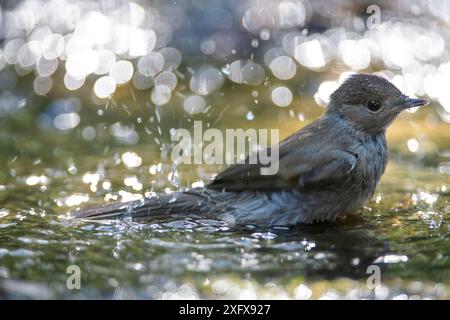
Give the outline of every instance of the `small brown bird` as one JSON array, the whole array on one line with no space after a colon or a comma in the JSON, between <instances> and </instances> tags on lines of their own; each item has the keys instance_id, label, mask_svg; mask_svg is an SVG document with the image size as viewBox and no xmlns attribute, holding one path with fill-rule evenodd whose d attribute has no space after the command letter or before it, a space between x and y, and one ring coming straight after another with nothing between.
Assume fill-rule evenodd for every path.
<instances>
[{"instance_id":1,"label":"small brown bird","mask_svg":"<svg viewBox=\"0 0 450 320\"><path fill-rule=\"evenodd\" d=\"M401 112L409 108L427 105L427 100L408 98L386 79L373 75L358 74L350 77L332 94L326 113L320 118L272 148L277 148L279 155L279 171L274 175L261 175L261 164L235 164L218 175L208 186L170 194L163 194L140 201L110 204L79 211L74 214L78 217L88 219L101 219L123 217L149 219L176 214L220 219L233 224L254 224L268 226L281 226L322 221L334 221L338 216L355 215L372 196L387 164L387 149L385 133L387 128Z\"/></svg>"}]
</instances>

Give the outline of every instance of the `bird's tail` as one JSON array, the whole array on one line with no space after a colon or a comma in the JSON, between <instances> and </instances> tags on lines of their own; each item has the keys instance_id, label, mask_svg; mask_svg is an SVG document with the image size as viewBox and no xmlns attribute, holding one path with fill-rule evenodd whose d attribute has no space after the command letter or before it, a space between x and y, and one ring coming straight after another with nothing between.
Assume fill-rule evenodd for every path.
<instances>
[{"instance_id":1,"label":"bird's tail","mask_svg":"<svg viewBox=\"0 0 450 320\"><path fill-rule=\"evenodd\" d=\"M152 197L146 199L128 202L118 202L106 204L78 210L71 213L73 217L81 219L95 220L110 219L116 219L128 216L132 218L147 218L164 217L169 215L184 214L182 215L202 214L210 208L214 199L208 193L203 190L180 192L169 194L162 194Z\"/></svg>"}]
</instances>

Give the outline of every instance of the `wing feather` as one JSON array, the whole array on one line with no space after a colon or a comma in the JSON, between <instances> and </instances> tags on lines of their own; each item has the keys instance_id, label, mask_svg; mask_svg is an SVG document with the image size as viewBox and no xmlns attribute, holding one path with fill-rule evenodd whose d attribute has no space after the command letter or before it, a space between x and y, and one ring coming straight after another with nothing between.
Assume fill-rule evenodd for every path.
<instances>
[{"instance_id":1,"label":"wing feather","mask_svg":"<svg viewBox=\"0 0 450 320\"><path fill-rule=\"evenodd\" d=\"M259 163L250 165L247 158L246 163L232 165L217 176L208 187L214 189L221 189L230 191L279 189L320 187L324 183L331 184L335 183L350 173L356 165L357 155L348 151L335 136L329 133L334 131L330 129L327 123L315 122L270 149L268 154L277 148L279 156L279 171L273 175L261 175L261 170L264 166Z\"/></svg>"}]
</instances>

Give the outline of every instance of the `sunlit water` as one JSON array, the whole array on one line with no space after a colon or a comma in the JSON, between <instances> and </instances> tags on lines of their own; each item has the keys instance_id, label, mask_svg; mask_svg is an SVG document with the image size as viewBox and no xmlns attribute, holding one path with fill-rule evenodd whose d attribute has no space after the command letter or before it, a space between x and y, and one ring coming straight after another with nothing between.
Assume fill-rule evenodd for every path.
<instances>
[{"instance_id":1,"label":"sunlit water","mask_svg":"<svg viewBox=\"0 0 450 320\"><path fill-rule=\"evenodd\" d=\"M231 227L221 221L192 219L181 214L177 217L144 224L128 221L91 222L68 219L66 213L76 206L102 202L106 199L130 197L142 194L145 190L162 191L167 187L177 189L167 181L158 187L158 170L164 171L164 165L157 165L160 155L152 150L152 143L136 145L133 149L136 153L123 151L124 147L109 147L87 143L80 136L81 129L75 134L45 137L45 132L37 132L24 127L1 138L4 148L10 138L16 142L10 151L17 156L2 154L0 160L4 169L0 181L0 294L3 298L295 298L303 299L312 298L448 298L450 231L448 221L450 214L450 178L433 167L425 167L416 161L392 162L373 200L363 212L362 218L312 226L264 229L253 226ZM81 290L70 290L66 287L67 267L77 265L81 271ZM382 283L374 290L367 286L367 267L373 264L380 266ZM199 175L195 171L185 170L179 173L182 186Z\"/></svg>"},{"instance_id":2,"label":"sunlit water","mask_svg":"<svg viewBox=\"0 0 450 320\"><path fill-rule=\"evenodd\" d=\"M27 0L7 2L0 10L0 298L268 298L325 299L348 298L390 299L449 298L450 134L449 57L449 7L445 1L402 1L381 3L379 25L364 7L319 1L223 1L217 0L184 2ZM74 208L112 201L134 200L159 192L168 192L191 186L200 187L221 169L215 165L175 166L169 161L170 137L173 128L192 128L193 120L202 120L206 128L279 128L283 138L323 113L331 92L352 72L376 73L389 79L406 94L432 100L430 110L405 112L389 132L391 161L373 200L364 208L362 218L312 226L264 229L253 226L231 227L223 222L178 216L143 224L130 221L89 222L70 219L67 213ZM76 265L81 271L81 289L68 290L66 269ZM380 266L381 282L375 289L367 271Z\"/></svg>"}]
</instances>

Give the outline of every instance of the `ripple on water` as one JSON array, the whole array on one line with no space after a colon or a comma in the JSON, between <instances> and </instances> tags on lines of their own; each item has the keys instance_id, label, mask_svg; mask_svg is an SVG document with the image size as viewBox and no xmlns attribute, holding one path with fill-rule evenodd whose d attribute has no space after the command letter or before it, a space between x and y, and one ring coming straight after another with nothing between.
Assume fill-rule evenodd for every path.
<instances>
[{"instance_id":1,"label":"ripple on water","mask_svg":"<svg viewBox=\"0 0 450 320\"><path fill-rule=\"evenodd\" d=\"M276 239L277 235L271 232L254 232L256 233L252 233L251 236L257 239L270 240Z\"/></svg>"},{"instance_id":2,"label":"ripple on water","mask_svg":"<svg viewBox=\"0 0 450 320\"><path fill-rule=\"evenodd\" d=\"M406 262L408 261L408 257L405 255L388 254L388 255L381 256L376 259L375 259L374 263L385 263L389 264L396 263Z\"/></svg>"},{"instance_id":3,"label":"ripple on water","mask_svg":"<svg viewBox=\"0 0 450 320\"><path fill-rule=\"evenodd\" d=\"M436 229L440 228L443 222L443 216L441 213L433 211L420 211L417 213L421 220L431 229Z\"/></svg>"},{"instance_id":4,"label":"ripple on water","mask_svg":"<svg viewBox=\"0 0 450 320\"><path fill-rule=\"evenodd\" d=\"M25 258L39 256L43 254L43 252L39 251L35 251L27 249L23 249L23 248L11 250L3 248L0 248L0 257L8 256L15 257L20 257Z\"/></svg>"},{"instance_id":5,"label":"ripple on water","mask_svg":"<svg viewBox=\"0 0 450 320\"><path fill-rule=\"evenodd\" d=\"M0 224L0 229L4 229L13 227L17 225L17 223L13 222L9 223L4 223Z\"/></svg>"},{"instance_id":6,"label":"ripple on water","mask_svg":"<svg viewBox=\"0 0 450 320\"><path fill-rule=\"evenodd\" d=\"M373 299L446 297L446 283L437 289L447 267L446 247L449 231L444 227L449 213L449 194L437 193L433 185L424 187L418 181L413 192L409 183L406 191L395 185L395 192L390 192L389 185L380 185L379 195L371 205L372 211L365 210L364 220L356 224L328 224L295 228L282 227L263 229L256 226L232 227L224 221L181 217L163 218L146 223L125 220L103 221L78 221L57 218L63 208L54 203L42 210L39 200L16 203L14 208L0 209L0 228L5 227L0 237L5 235L13 241L1 242L0 255L0 279L26 279L13 290L14 281L5 286L0 280L0 292L6 292L9 297L39 295L33 286L43 290L41 280L48 279L56 283L66 276L65 270L68 263L78 265L92 277L84 282L83 297L132 298L171 298L175 297L224 298L273 298L277 297L301 299L350 299L367 298ZM74 179L72 184L67 185L67 175L60 178L45 174L52 178L48 193L58 195L52 199L69 199L61 189L70 189L72 194L89 194L90 201L101 201L103 196L77 188L78 180ZM371 291L365 288L367 266L373 263L389 265L383 272L383 285ZM124 177L137 174L114 169L109 173L121 183ZM47 287L48 296L67 297L70 293ZM84 172L92 170L77 162L80 181ZM423 279L423 261L428 261L426 275L430 279ZM388 280L401 278L406 288ZM386 179L402 180L395 174ZM436 184L440 189L443 183L439 179ZM115 180L109 178L113 189ZM411 279L421 282L412 285ZM438 232L441 237L430 237ZM37 270L31 276L29 269Z\"/></svg>"}]
</instances>

